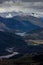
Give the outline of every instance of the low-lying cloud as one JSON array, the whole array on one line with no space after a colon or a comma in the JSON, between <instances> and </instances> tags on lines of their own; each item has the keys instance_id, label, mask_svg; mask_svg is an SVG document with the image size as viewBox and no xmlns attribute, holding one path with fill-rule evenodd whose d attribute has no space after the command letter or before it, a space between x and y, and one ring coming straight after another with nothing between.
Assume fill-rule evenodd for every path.
<instances>
[{"instance_id":1,"label":"low-lying cloud","mask_svg":"<svg viewBox=\"0 0 43 65\"><path fill-rule=\"evenodd\" d=\"M0 12L6 12L17 11L21 11L29 13L28 12L34 12L32 11L37 12L43 12L43 0L1 0L0 3ZM27 11L27 10L28 10L29 11Z\"/></svg>"}]
</instances>

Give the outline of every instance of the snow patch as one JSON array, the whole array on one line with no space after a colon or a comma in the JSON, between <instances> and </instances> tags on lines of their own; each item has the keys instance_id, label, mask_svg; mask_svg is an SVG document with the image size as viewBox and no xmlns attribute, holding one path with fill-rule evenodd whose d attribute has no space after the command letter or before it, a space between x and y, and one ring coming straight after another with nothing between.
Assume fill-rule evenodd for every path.
<instances>
[{"instance_id":1,"label":"snow patch","mask_svg":"<svg viewBox=\"0 0 43 65\"><path fill-rule=\"evenodd\" d=\"M14 47L10 48L6 48L5 50L9 52L10 53L14 52Z\"/></svg>"},{"instance_id":2,"label":"snow patch","mask_svg":"<svg viewBox=\"0 0 43 65\"><path fill-rule=\"evenodd\" d=\"M17 35L23 36L27 33L25 32L21 33L14 33Z\"/></svg>"},{"instance_id":3,"label":"snow patch","mask_svg":"<svg viewBox=\"0 0 43 65\"><path fill-rule=\"evenodd\" d=\"M13 17L10 13L5 17L8 18L12 18Z\"/></svg>"},{"instance_id":4,"label":"snow patch","mask_svg":"<svg viewBox=\"0 0 43 65\"><path fill-rule=\"evenodd\" d=\"M6 58L6 59L14 56L20 53L16 52L13 52L13 53L8 55L2 56L0 56L0 59Z\"/></svg>"},{"instance_id":5,"label":"snow patch","mask_svg":"<svg viewBox=\"0 0 43 65\"><path fill-rule=\"evenodd\" d=\"M38 18L43 17L43 14L33 13L30 15Z\"/></svg>"}]
</instances>

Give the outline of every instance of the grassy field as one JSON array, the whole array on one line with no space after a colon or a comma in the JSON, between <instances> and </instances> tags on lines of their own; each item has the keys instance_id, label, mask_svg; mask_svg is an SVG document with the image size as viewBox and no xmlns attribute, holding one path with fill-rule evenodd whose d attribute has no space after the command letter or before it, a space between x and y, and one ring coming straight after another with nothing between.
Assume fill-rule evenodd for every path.
<instances>
[{"instance_id":1,"label":"grassy field","mask_svg":"<svg viewBox=\"0 0 43 65\"><path fill-rule=\"evenodd\" d=\"M43 40L33 40L29 39L31 40L27 40L25 41L31 45L32 43L34 45L43 44Z\"/></svg>"},{"instance_id":2,"label":"grassy field","mask_svg":"<svg viewBox=\"0 0 43 65\"><path fill-rule=\"evenodd\" d=\"M43 40L28 40L37 44L43 44Z\"/></svg>"}]
</instances>

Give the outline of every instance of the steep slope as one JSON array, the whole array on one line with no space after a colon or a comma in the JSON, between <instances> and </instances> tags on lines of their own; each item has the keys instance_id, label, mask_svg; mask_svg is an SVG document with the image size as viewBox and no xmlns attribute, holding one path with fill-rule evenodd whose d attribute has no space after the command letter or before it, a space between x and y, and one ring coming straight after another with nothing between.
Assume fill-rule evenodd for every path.
<instances>
[{"instance_id":1,"label":"steep slope","mask_svg":"<svg viewBox=\"0 0 43 65\"><path fill-rule=\"evenodd\" d=\"M21 54L27 53L28 49L28 46L25 42L21 37L16 35L17 34L13 34L8 32L4 32L0 31L0 59L2 57L6 57L9 56L7 57L14 55L15 52L17 52ZM10 53L11 55L9 55ZM12 54L12 53L13 53L14 54ZM6 55L7 55L8 56L6 56Z\"/></svg>"},{"instance_id":2,"label":"steep slope","mask_svg":"<svg viewBox=\"0 0 43 65\"><path fill-rule=\"evenodd\" d=\"M0 22L0 31L9 31L10 30L5 24Z\"/></svg>"},{"instance_id":3,"label":"steep slope","mask_svg":"<svg viewBox=\"0 0 43 65\"><path fill-rule=\"evenodd\" d=\"M43 53L43 45L39 44L41 45L35 45L37 46L31 45L27 45L29 44L25 42L23 38L19 36L9 32L4 32L0 31L0 59L3 58L13 58L13 59L24 56L26 54L30 54L34 55L40 53L38 54Z\"/></svg>"},{"instance_id":4,"label":"steep slope","mask_svg":"<svg viewBox=\"0 0 43 65\"><path fill-rule=\"evenodd\" d=\"M43 22L43 17L40 17L39 20Z\"/></svg>"},{"instance_id":5,"label":"steep slope","mask_svg":"<svg viewBox=\"0 0 43 65\"><path fill-rule=\"evenodd\" d=\"M0 17L0 22L4 23L5 25L6 23L6 26L15 30L19 30L23 32L27 32L40 27L43 27L43 23L41 23L41 21L39 19L32 16L15 16L12 18L4 18Z\"/></svg>"}]
</instances>

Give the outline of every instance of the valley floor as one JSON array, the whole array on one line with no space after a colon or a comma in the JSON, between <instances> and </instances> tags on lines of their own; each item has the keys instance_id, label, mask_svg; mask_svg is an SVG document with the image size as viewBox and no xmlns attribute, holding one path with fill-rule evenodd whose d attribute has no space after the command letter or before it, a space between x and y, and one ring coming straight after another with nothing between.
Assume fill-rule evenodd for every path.
<instances>
[{"instance_id":1,"label":"valley floor","mask_svg":"<svg viewBox=\"0 0 43 65\"><path fill-rule=\"evenodd\" d=\"M43 40L27 40L28 43L32 44L33 42L34 45L43 44Z\"/></svg>"}]
</instances>

